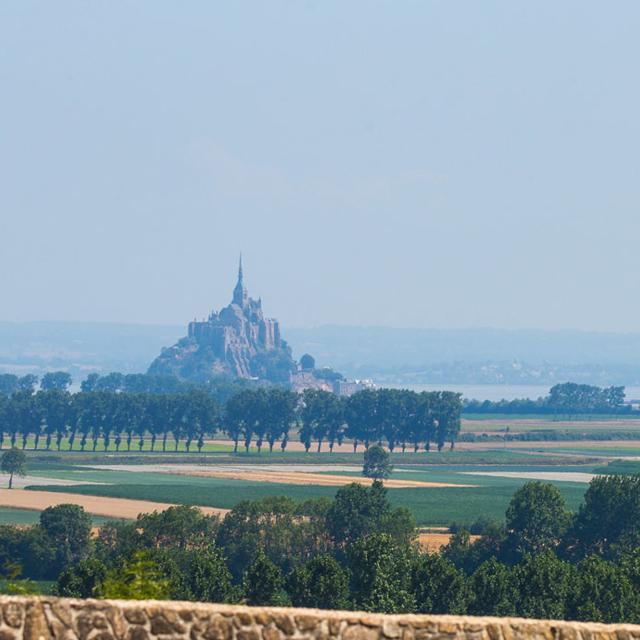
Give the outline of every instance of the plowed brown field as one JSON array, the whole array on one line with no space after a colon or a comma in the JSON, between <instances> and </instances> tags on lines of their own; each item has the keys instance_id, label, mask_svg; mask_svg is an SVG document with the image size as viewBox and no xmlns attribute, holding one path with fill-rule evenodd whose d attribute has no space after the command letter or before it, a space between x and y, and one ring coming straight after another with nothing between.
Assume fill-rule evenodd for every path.
<instances>
[{"instance_id":1,"label":"plowed brown field","mask_svg":"<svg viewBox=\"0 0 640 640\"><path fill-rule=\"evenodd\" d=\"M62 504L75 504L81 506L89 513L96 515L115 518L134 519L141 513L150 513L154 511L161 511L175 505L171 503L161 503L149 501L93 496L69 493L42 491L33 491L18 489L0 489L0 506L29 509L41 511L51 506ZM230 510L226 509L207 507L198 507L206 514L224 515Z\"/></svg>"},{"instance_id":2,"label":"plowed brown field","mask_svg":"<svg viewBox=\"0 0 640 640\"><path fill-rule=\"evenodd\" d=\"M418 541L422 549L430 553L434 553L438 552L449 543L452 534L448 533L420 533L418 537ZM473 542L481 537L477 535L471 535L469 539Z\"/></svg>"}]
</instances>

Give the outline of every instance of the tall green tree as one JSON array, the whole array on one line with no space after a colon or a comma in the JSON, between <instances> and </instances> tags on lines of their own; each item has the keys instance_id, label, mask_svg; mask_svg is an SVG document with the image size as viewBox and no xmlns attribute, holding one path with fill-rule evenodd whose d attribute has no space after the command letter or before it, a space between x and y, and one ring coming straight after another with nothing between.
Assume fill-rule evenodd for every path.
<instances>
[{"instance_id":1,"label":"tall green tree","mask_svg":"<svg viewBox=\"0 0 640 640\"><path fill-rule=\"evenodd\" d=\"M296 566L287 577L287 588L294 606L299 607L330 609L346 609L350 608L349 583L349 576L347 571L332 557L328 555L318 555L304 564Z\"/></svg>"},{"instance_id":2,"label":"tall green tree","mask_svg":"<svg viewBox=\"0 0 640 640\"><path fill-rule=\"evenodd\" d=\"M281 606L287 604L288 599L284 587L284 579L280 569L266 557L264 551L260 549L245 574L243 582L244 593L248 604L266 606Z\"/></svg>"},{"instance_id":3,"label":"tall green tree","mask_svg":"<svg viewBox=\"0 0 640 640\"><path fill-rule=\"evenodd\" d=\"M450 562L439 554L422 554L414 564L411 573L411 587L415 597L417 611L423 613L431 613L442 614L446 613L459 614L466 613L468 595L464 574L460 571Z\"/></svg>"},{"instance_id":4,"label":"tall green tree","mask_svg":"<svg viewBox=\"0 0 640 640\"><path fill-rule=\"evenodd\" d=\"M569 597L576 583L575 569L569 563L559 560L556 555L548 551L534 555L525 555L521 562L513 568L514 582L518 596L516 602L516 614L523 617L543 619L567 619L569 611Z\"/></svg>"},{"instance_id":5,"label":"tall green tree","mask_svg":"<svg viewBox=\"0 0 640 640\"><path fill-rule=\"evenodd\" d=\"M26 456L24 452L13 446L11 449L3 453L0 459L0 467L3 473L9 474L9 479L8 488L12 490L13 484L13 479L14 475L22 476L26 475Z\"/></svg>"},{"instance_id":6,"label":"tall green tree","mask_svg":"<svg viewBox=\"0 0 640 640\"><path fill-rule=\"evenodd\" d=\"M67 391L73 382L71 376L68 372L60 371L55 372L49 372L44 374L40 382L40 386L42 390L47 391L54 390Z\"/></svg>"},{"instance_id":7,"label":"tall green tree","mask_svg":"<svg viewBox=\"0 0 640 640\"><path fill-rule=\"evenodd\" d=\"M336 545L343 548L353 543L359 538L369 535L375 532L394 534L395 540L405 540L415 532L415 522L406 520L404 513L397 509L392 509L387 496L387 491L380 481L376 480L370 487L365 487L357 483L352 483L339 489L327 513L326 519L328 532ZM395 527L400 521L404 525L400 528Z\"/></svg>"},{"instance_id":8,"label":"tall green tree","mask_svg":"<svg viewBox=\"0 0 640 640\"><path fill-rule=\"evenodd\" d=\"M60 573L57 579L55 591L57 595L62 597L79 598L90 598L95 596L100 586L107 577L107 567L103 562L94 557L90 557L66 568Z\"/></svg>"},{"instance_id":9,"label":"tall green tree","mask_svg":"<svg viewBox=\"0 0 640 640\"><path fill-rule=\"evenodd\" d=\"M380 480L387 479L390 475L393 469L390 459L389 452L380 445L372 445L365 450L364 455L364 461L362 473L366 477Z\"/></svg>"},{"instance_id":10,"label":"tall green tree","mask_svg":"<svg viewBox=\"0 0 640 640\"><path fill-rule=\"evenodd\" d=\"M506 526L508 534L507 544L516 559L528 553L537 554L556 549L567 530L571 517L564 498L556 486L538 481L532 481L524 484L513 496L506 511Z\"/></svg>"},{"instance_id":11,"label":"tall green tree","mask_svg":"<svg viewBox=\"0 0 640 640\"><path fill-rule=\"evenodd\" d=\"M640 545L640 530L638 526L640 519L640 475L622 476L598 476L591 481L584 497L584 501L577 514L574 525L567 536L567 551L576 557L585 557L592 554L600 555L606 558L615 558L631 552Z\"/></svg>"},{"instance_id":12,"label":"tall green tree","mask_svg":"<svg viewBox=\"0 0 640 640\"><path fill-rule=\"evenodd\" d=\"M62 504L44 509L40 515L40 526L43 532L50 542L55 550L57 567L61 570L87 557L90 547L91 519L81 506L70 504Z\"/></svg>"},{"instance_id":13,"label":"tall green tree","mask_svg":"<svg viewBox=\"0 0 640 640\"><path fill-rule=\"evenodd\" d=\"M576 578L569 595L568 609L570 619L611 623L623 620L637 620L640 613L640 594L634 587L626 571L620 566L596 556L590 556L579 563L576 568Z\"/></svg>"},{"instance_id":14,"label":"tall green tree","mask_svg":"<svg viewBox=\"0 0 640 640\"><path fill-rule=\"evenodd\" d=\"M184 550L176 554L172 552L172 558L177 564L179 568L178 578L172 586L171 599L198 601L203 602L226 602L235 599L235 593L232 583L232 576L227 566L222 551L211 544L205 549L191 550Z\"/></svg>"},{"instance_id":15,"label":"tall green tree","mask_svg":"<svg viewBox=\"0 0 640 640\"><path fill-rule=\"evenodd\" d=\"M515 603L518 598L518 593L509 567L501 563L495 558L491 558L480 565L470 578L469 583L470 600L468 610L469 614L481 616L510 616L515 615Z\"/></svg>"},{"instance_id":16,"label":"tall green tree","mask_svg":"<svg viewBox=\"0 0 640 640\"><path fill-rule=\"evenodd\" d=\"M351 591L356 607L363 610L387 613L401 613L413 611L416 605L412 592L410 579L412 559L412 552L409 546L396 543L389 534L375 533L354 542L348 549L348 564L351 575Z\"/></svg>"}]
</instances>

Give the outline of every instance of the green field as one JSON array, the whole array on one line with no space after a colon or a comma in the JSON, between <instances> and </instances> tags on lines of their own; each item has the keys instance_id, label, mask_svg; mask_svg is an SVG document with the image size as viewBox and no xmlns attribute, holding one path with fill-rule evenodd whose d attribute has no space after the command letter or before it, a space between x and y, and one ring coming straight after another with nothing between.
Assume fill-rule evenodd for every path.
<instances>
[{"instance_id":1,"label":"green field","mask_svg":"<svg viewBox=\"0 0 640 640\"><path fill-rule=\"evenodd\" d=\"M72 450L67 439L62 440L60 450L57 450L55 442L52 442L49 451L46 447L45 438L40 438L38 448L35 453L49 453L53 454L68 453L81 455L106 453L129 454L137 454L142 452L155 453L164 453L168 454L176 452L194 454L199 454L196 442L192 443L188 453L184 441L180 441L176 450L175 443L172 439L167 441L166 452L163 452L161 440L157 440L153 452L151 448L151 439L146 436L143 442L143 447L139 449L139 438L134 438L131 443L131 447L128 452L125 438L121 443L118 451L112 439L106 450L101 438L94 452L92 440L87 441L84 451L80 449L80 438L76 437ZM227 444L212 442L206 442L202 448L202 453L232 451L233 447ZM31 451L35 449L35 439L30 435L26 441L25 449ZM8 438L4 438L3 448L9 448L11 444ZM16 441L16 447L23 448L23 442L20 436Z\"/></svg>"},{"instance_id":2,"label":"green field","mask_svg":"<svg viewBox=\"0 0 640 640\"><path fill-rule=\"evenodd\" d=\"M236 453L223 450L200 454L135 452L115 454L88 451L71 453L28 451L27 470L30 476L39 476L43 481L33 483L32 489L227 508L231 508L242 500L255 500L270 496L285 495L300 501L312 498L333 497L337 487L260 482L253 480L187 476L182 474L105 468L104 464L204 464L211 469L226 464L238 466L281 464L293 465L320 464L354 465L352 471L322 469L317 471L356 477L363 460L363 452L347 453L262 452ZM562 473L602 471L612 454L612 449L573 446L563 447L554 443L553 449L536 449L533 443L530 449L510 450L499 446L494 449L395 453L391 457L396 469L392 478L473 485L468 487L408 488L388 490L393 505L410 508L420 526L448 525L452 522L472 522L480 517L501 519L512 495L527 480L522 478L468 475L464 472L479 471L553 474L552 481L561 490L572 510L579 505L588 484L562 481ZM0 522L30 523L37 519L38 513L17 509L0 509ZM48 479L72 480L83 484L71 486L51 485ZM615 449L621 458L640 450L622 446ZM572 458L561 454L573 453Z\"/></svg>"},{"instance_id":3,"label":"green field","mask_svg":"<svg viewBox=\"0 0 640 640\"><path fill-rule=\"evenodd\" d=\"M36 510L4 507L0 507L0 525L10 524L15 525L31 525L39 522L40 512ZM92 516L93 525L100 525L108 521L110 519L99 516Z\"/></svg>"},{"instance_id":4,"label":"green field","mask_svg":"<svg viewBox=\"0 0 640 640\"><path fill-rule=\"evenodd\" d=\"M232 453L228 452L211 452L200 455L196 453L184 454L162 453L121 453L116 455L86 452L67 453L27 451L30 473L35 469L44 471L54 468L75 468L79 465L94 465L119 463L126 464L185 463L212 464L296 464L348 464L361 465L363 461L363 451L361 447L356 453L302 452L273 450L270 454L269 450ZM525 449L505 449L499 442L494 447L480 450L457 449L414 453L412 450L404 453L396 451L390 455L394 465L415 464L429 466L479 464L517 465L530 463L534 461L536 465L563 465L567 463L566 457L549 454L542 457L533 458L529 451L535 449L535 443ZM589 452L586 448L583 457L589 457ZM558 451L563 452L562 446L558 445ZM576 443L566 443L575 447Z\"/></svg>"},{"instance_id":5,"label":"green field","mask_svg":"<svg viewBox=\"0 0 640 640\"><path fill-rule=\"evenodd\" d=\"M479 435L484 433L496 436L502 436L508 427L510 434L519 434L533 432L545 432L546 435L539 435L540 439L549 439L550 435L554 433L561 437L563 433L571 435L575 438L587 439L591 437L601 439L609 438L614 439L623 437L628 439L637 435L640 440L640 419L616 416L582 416L572 419L564 417L554 418L550 416L507 414L473 414L463 416L461 434L468 433Z\"/></svg>"},{"instance_id":6,"label":"green field","mask_svg":"<svg viewBox=\"0 0 640 640\"><path fill-rule=\"evenodd\" d=\"M412 480L477 485L472 487L389 489L389 495L393 505L409 507L421 526L447 525L452 521L471 522L480 517L502 518L510 497L526 480L517 478L465 475L466 471L508 471L559 473L574 471L590 472L598 463L594 461L578 464L567 464L567 458L551 458L541 461L538 457L506 451L488 452L469 451L434 454L441 464L401 464L393 477ZM30 473L53 478L102 483L71 486L33 485L32 489L195 505L230 508L242 500L255 500L270 496L285 495L299 501L335 495L336 487L274 483L191 476L164 473L88 468L58 461L48 464L39 458ZM577 508L587 485L558 480L557 485L565 496L571 508ZM340 454L334 461L361 465L361 454ZM258 457L242 455L232 457L236 464L241 460L249 466L253 461L263 463L268 454ZM334 459L330 454L308 454L311 461L326 463ZM358 472L340 471L341 476L358 476ZM281 463L290 456L273 455ZM412 454L405 459L413 461L417 458ZM227 460L228 456L221 456L219 462ZM293 454L294 461L303 454ZM399 454L395 459L403 460Z\"/></svg>"},{"instance_id":7,"label":"green field","mask_svg":"<svg viewBox=\"0 0 640 640\"><path fill-rule=\"evenodd\" d=\"M311 486L208 479L210 485L205 488L202 483L176 483L172 485L142 484L96 485L84 485L72 487L56 487L38 486L33 489L60 491L90 495L115 497L227 508L231 508L241 500L258 500L266 497L285 495L299 501L314 498L333 497L337 489L333 487ZM447 525L453 521L462 522L471 522L482 516L501 520L511 496L525 481L496 478L482 478L477 482L480 486L472 488L402 489L389 489L390 500L395 505L409 508L419 525L426 526ZM557 484L573 510L578 507L587 485L561 482Z\"/></svg>"},{"instance_id":8,"label":"green field","mask_svg":"<svg viewBox=\"0 0 640 640\"><path fill-rule=\"evenodd\" d=\"M0 507L0 525L8 524L27 525L38 523L40 514L38 511L5 507Z\"/></svg>"}]
</instances>

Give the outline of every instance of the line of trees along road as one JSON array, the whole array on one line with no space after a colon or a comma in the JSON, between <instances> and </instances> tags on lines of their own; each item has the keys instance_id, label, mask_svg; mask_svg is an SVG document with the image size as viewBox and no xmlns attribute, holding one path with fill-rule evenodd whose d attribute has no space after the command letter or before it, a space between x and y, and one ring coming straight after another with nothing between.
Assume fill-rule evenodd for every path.
<instances>
[{"instance_id":1,"label":"line of trees along road","mask_svg":"<svg viewBox=\"0 0 640 640\"><path fill-rule=\"evenodd\" d=\"M308 452L314 444L319 452L326 445L329 450L348 439L356 452L359 445L384 444L392 450L443 448L447 443L453 447L460 428L461 399L459 394L448 392L416 392L390 389L364 390L346 399L318 389L298 394L280 387L244 389L232 394L222 406L212 394L200 389L170 394L87 391L71 394L64 388L53 387L34 392L33 388L19 388L9 395L0 395L0 447L8 440L12 446L60 450L65 442L71 450L124 449L130 451L132 447L142 450L148 439L150 450L177 450L181 442L189 452L193 446L201 451L207 438L222 432L234 442L236 451L241 445L247 450L254 444L260 451L264 446L286 448L292 430L296 429Z\"/></svg>"}]
</instances>

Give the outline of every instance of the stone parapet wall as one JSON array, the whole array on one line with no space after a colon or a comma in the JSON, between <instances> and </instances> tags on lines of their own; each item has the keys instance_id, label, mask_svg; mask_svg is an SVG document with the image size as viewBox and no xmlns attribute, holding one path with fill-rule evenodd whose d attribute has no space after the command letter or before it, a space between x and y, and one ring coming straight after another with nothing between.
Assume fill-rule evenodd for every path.
<instances>
[{"instance_id":1,"label":"stone parapet wall","mask_svg":"<svg viewBox=\"0 0 640 640\"><path fill-rule=\"evenodd\" d=\"M323 638L337 640L640 640L640 626L529 620L510 618L485 618L420 615L386 615L284 608L264 608L179 602L78 600L47 597L17 597L1 596L0 601L1 620L0 640L52 640L167 640L172 639L201 640L317 640Z\"/></svg>"}]
</instances>

